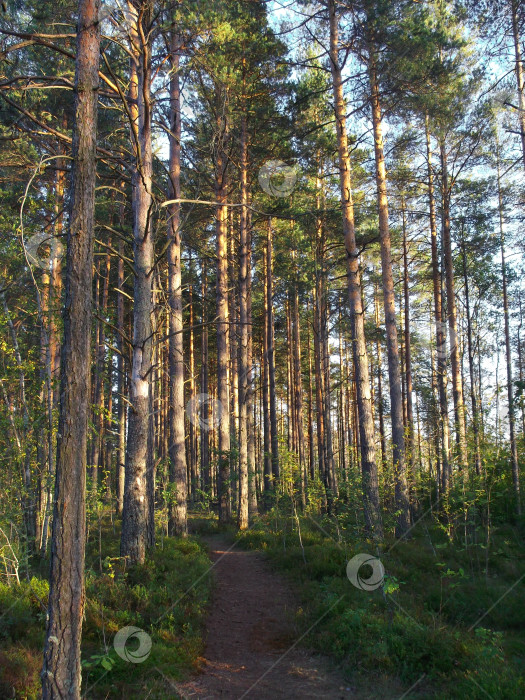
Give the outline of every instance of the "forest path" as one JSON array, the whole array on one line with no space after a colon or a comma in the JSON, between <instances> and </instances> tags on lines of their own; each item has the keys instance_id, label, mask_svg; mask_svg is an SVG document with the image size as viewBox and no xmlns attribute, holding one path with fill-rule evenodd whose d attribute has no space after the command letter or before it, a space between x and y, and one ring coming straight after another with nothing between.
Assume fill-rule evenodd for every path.
<instances>
[{"instance_id":1,"label":"forest path","mask_svg":"<svg viewBox=\"0 0 525 700\"><path fill-rule=\"evenodd\" d=\"M357 694L344 679L341 673L331 667L329 661L317 655L313 655L296 645L300 635L294 628L293 619L298 606L290 589L282 578L271 570L261 553L240 550L224 537L217 535L203 538L209 546L216 580L213 599L207 622L207 641L201 674L189 681L178 685L182 697L201 700L229 699L274 700L313 698L342 699L372 697Z\"/></svg>"}]
</instances>

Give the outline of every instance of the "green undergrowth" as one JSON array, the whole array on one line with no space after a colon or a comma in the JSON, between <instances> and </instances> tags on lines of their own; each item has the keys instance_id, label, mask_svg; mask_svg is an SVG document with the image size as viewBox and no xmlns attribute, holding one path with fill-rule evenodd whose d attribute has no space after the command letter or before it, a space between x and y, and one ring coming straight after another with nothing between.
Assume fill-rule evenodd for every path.
<instances>
[{"instance_id":1,"label":"green undergrowth","mask_svg":"<svg viewBox=\"0 0 525 700\"><path fill-rule=\"evenodd\" d=\"M313 627L305 639L305 644L332 657L342 668L350 682L367 688L367 697L399 697L398 687L406 691L413 686L409 697L509 700L525 696L525 549L517 528L507 526L493 532L489 550L465 545L460 539L451 539L439 524L428 522L415 528L409 541L387 540L379 550L373 542L358 538L345 529L344 518L288 518L274 510L257 521L248 532L238 534L238 546L264 551L276 569L286 575L297 590L301 605L297 615L299 633ZM347 563L359 552L381 558L385 571L384 584L371 592L353 586L346 574ZM369 577L372 571L365 566L359 571L363 578ZM374 681L380 689L374 694ZM388 694L388 678L392 684Z\"/></svg>"},{"instance_id":2,"label":"green undergrowth","mask_svg":"<svg viewBox=\"0 0 525 700\"><path fill-rule=\"evenodd\" d=\"M88 546L86 564L86 602L82 645L83 693L91 700L112 697L141 697L156 698L177 697L176 683L185 678L195 669L202 651L203 625L210 594L209 560L205 550L193 537L183 539L160 537L144 565L126 570L123 560L118 556L119 538L118 528L104 521L101 527L92 533ZM44 566L35 561L34 572L27 581L8 586L0 583L0 697L34 700L40 696L40 679L48 587ZM123 651L131 660L121 659L113 645L117 631L127 627L135 627L142 631L128 639ZM142 638L143 660L136 662Z\"/></svg>"}]
</instances>

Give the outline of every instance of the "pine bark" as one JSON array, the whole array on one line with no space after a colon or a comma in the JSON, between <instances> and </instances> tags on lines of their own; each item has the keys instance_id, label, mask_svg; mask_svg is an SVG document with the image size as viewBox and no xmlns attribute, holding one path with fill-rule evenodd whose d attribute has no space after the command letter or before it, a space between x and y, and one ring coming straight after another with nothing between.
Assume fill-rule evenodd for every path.
<instances>
[{"instance_id":1,"label":"pine bark","mask_svg":"<svg viewBox=\"0 0 525 700\"><path fill-rule=\"evenodd\" d=\"M132 117L131 132L135 151L132 184L134 279L134 290L132 360L130 383L130 401L121 542L121 556L126 557L131 565L144 562L147 537L147 507L146 474L148 466L148 445L150 426L149 420L152 359L152 289L154 254L153 229L151 222L152 206L152 172L153 168L151 130L151 61L150 46L145 37L148 14L146 7L137 8L134 3L128 0L129 15L132 19L130 34L131 68L130 96L133 101L130 107Z\"/></svg>"},{"instance_id":2,"label":"pine bark","mask_svg":"<svg viewBox=\"0 0 525 700\"><path fill-rule=\"evenodd\" d=\"M248 350L249 320L249 303L248 299L249 287L249 243L247 207L248 201L248 183L247 179L248 155L247 130L246 117L243 116L241 130L241 202L242 206L240 214L239 271L239 321L240 327L239 378L238 408L239 416L239 492L238 525L240 530L247 529L249 522L249 498L248 411L248 395L249 373Z\"/></svg>"},{"instance_id":3,"label":"pine bark","mask_svg":"<svg viewBox=\"0 0 525 700\"><path fill-rule=\"evenodd\" d=\"M515 68L517 84L519 105L518 115L519 119L523 162L525 167L525 83L523 65L518 11L520 4L519 0L510 0L510 7L513 39L515 54Z\"/></svg>"},{"instance_id":4,"label":"pine bark","mask_svg":"<svg viewBox=\"0 0 525 700\"><path fill-rule=\"evenodd\" d=\"M100 49L99 0L80 0L78 8L77 51L75 78L75 113L73 129L70 222L68 238L65 289L66 297L64 312L64 338L62 350L58 442L50 574L50 586L42 679L42 696L44 700L80 699L81 673L80 649L85 595L84 593L86 460L90 385L90 352L92 309L92 276L94 231L99 53Z\"/></svg>"},{"instance_id":5,"label":"pine bark","mask_svg":"<svg viewBox=\"0 0 525 700\"><path fill-rule=\"evenodd\" d=\"M354 366L360 441L361 467L363 476L363 491L365 522L368 530L378 539L382 539L383 534L379 498L378 478L375 447L375 433L372 409L370 381L364 326L364 311L362 303L362 289L359 265L359 252L356 244L350 158L346 122L346 106L343 93L343 83L338 51L338 25L335 0L330 0L329 5L330 29L330 63L334 98L342 211L343 215L343 228L347 260L347 279L352 339L352 353Z\"/></svg>"},{"instance_id":6,"label":"pine bark","mask_svg":"<svg viewBox=\"0 0 525 700\"><path fill-rule=\"evenodd\" d=\"M170 510L168 530L170 534L182 536L187 535L187 472L185 438L184 369L181 261L181 231L180 202L168 205L168 278L169 300L169 430L170 482L174 491L170 498ZM170 190L169 199L180 199L180 151L181 127L179 65L180 57L180 39L174 32L170 41L170 64L171 70L170 87L169 184Z\"/></svg>"},{"instance_id":7,"label":"pine bark","mask_svg":"<svg viewBox=\"0 0 525 700\"><path fill-rule=\"evenodd\" d=\"M381 106L378 79L376 69L375 47L373 41L369 41L369 72L374 140L381 254L382 279L390 395L396 507L398 512L396 535L401 538L408 530L410 525L410 513L406 472L406 462L400 365L392 263L391 241L389 223L386 170L384 155Z\"/></svg>"},{"instance_id":8,"label":"pine bark","mask_svg":"<svg viewBox=\"0 0 525 700\"><path fill-rule=\"evenodd\" d=\"M457 308L455 294L455 286L450 224L450 200L451 188L448 175L447 154L444 142L440 146L442 173L442 191L443 211L442 226L447 304L447 315L450 344L450 353L455 423L456 440L459 456L459 462L463 469L468 470L468 460L466 434L465 409L463 394L463 384L461 374L461 366L459 350L459 340L457 326Z\"/></svg>"},{"instance_id":9,"label":"pine bark","mask_svg":"<svg viewBox=\"0 0 525 700\"><path fill-rule=\"evenodd\" d=\"M118 420L118 443L116 473L117 514L122 515L124 493L125 471L126 431L126 396L125 351L127 351L124 339L124 297L123 293L124 283L124 243L119 241L119 254L117 276L117 288L119 292L117 296L117 348L118 352L117 369L118 378L117 382L118 400L117 416Z\"/></svg>"},{"instance_id":10,"label":"pine bark","mask_svg":"<svg viewBox=\"0 0 525 700\"><path fill-rule=\"evenodd\" d=\"M425 123L427 163L428 191L430 222L432 271L434 309L437 355L436 369L439 404L439 432L441 447L439 463L439 473L441 478L440 489L447 491L451 471L450 458L450 442L448 409L446 354L446 325L443 319L441 281L434 190L434 182L432 166L432 155L428 116L426 116Z\"/></svg>"},{"instance_id":11,"label":"pine bark","mask_svg":"<svg viewBox=\"0 0 525 700\"><path fill-rule=\"evenodd\" d=\"M276 385L275 372L275 348L273 302L273 257L272 234L272 223L270 217L267 226L266 255L266 264L267 286L268 304L266 318L268 346L268 380L269 402L270 424L270 439L272 474L273 478L277 483L280 476L279 459L278 438Z\"/></svg>"},{"instance_id":12,"label":"pine bark","mask_svg":"<svg viewBox=\"0 0 525 700\"><path fill-rule=\"evenodd\" d=\"M510 331L507 275L505 253L505 244L504 221L499 154L498 152L497 174L499 215L501 268L503 299L505 341L506 360L509 430L512 478L513 482L516 514L521 516L520 477L516 435L515 416L514 388Z\"/></svg>"},{"instance_id":13,"label":"pine bark","mask_svg":"<svg viewBox=\"0 0 525 700\"><path fill-rule=\"evenodd\" d=\"M217 121L217 143L215 193L218 204L216 215L216 245L217 267L216 293L217 343L217 391L218 401L222 411L222 417L218 422L218 458L219 462L218 477L219 519L222 524L231 521L230 436L230 376L229 367L230 359L229 322L228 229L228 209L226 205L227 193L227 156L225 151L228 138L228 125L226 116L218 116Z\"/></svg>"}]
</instances>

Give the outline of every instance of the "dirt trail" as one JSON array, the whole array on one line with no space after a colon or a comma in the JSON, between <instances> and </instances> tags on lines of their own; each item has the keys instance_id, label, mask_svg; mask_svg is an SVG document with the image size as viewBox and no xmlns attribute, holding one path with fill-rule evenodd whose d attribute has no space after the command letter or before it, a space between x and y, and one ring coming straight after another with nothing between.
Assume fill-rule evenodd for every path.
<instances>
[{"instance_id":1,"label":"dirt trail","mask_svg":"<svg viewBox=\"0 0 525 700\"><path fill-rule=\"evenodd\" d=\"M178 686L182 697L203 700L226 699L275 700L312 698L347 699L357 697L339 672L331 667L329 662L294 645L300 634L294 629L293 620L297 606L289 588L281 578L271 570L260 554L237 549L220 536L207 537L216 579L214 596L207 624L207 641L201 674L190 681Z\"/></svg>"}]
</instances>

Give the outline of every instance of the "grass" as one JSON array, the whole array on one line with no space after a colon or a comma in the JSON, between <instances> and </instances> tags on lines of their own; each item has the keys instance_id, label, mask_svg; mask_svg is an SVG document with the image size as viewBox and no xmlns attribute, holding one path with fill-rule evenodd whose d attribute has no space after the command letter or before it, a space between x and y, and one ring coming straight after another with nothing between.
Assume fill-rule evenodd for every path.
<instances>
[{"instance_id":1,"label":"grass","mask_svg":"<svg viewBox=\"0 0 525 700\"><path fill-rule=\"evenodd\" d=\"M271 565L288 577L301 602L297 617L298 635L316 623L303 644L331 656L343 669L350 685L372 698L398 698L411 687L410 698L502 700L525 697L525 576L525 551L519 525L506 525L494 530L489 550L477 543L481 537L454 536L435 519L416 527L409 541L386 540L380 551L344 515L293 519L275 509L260 518L247 532L237 534L233 526L220 529L243 547L267 553ZM91 531L86 560L86 605L82 650L84 690L90 699L113 697L147 697L151 700L176 696L176 684L196 669L202 650L203 624L211 587L207 552L196 536L185 539L160 538L145 565L126 571L118 554L119 530L105 519ZM0 585L0 696L31 700L39 697L41 660L48 589L45 577L48 562L34 561L28 580L16 586ZM355 554L365 552L380 557L386 572L383 585L370 593L354 587L346 575L346 564ZM140 628L151 638L151 653L139 664L121 659L113 645L116 632L128 626ZM200 513L191 517L190 530L202 536L220 531L215 516ZM130 638L125 649L132 655L137 649L138 639Z\"/></svg>"},{"instance_id":2,"label":"grass","mask_svg":"<svg viewBox=\"0 0 525 700\"><path fill-rule=\"evenodd\" d=\"M525 696L525 577L525 556L518 530L509 526L493 533L492 548L488 556L484 550L449 538L437 521L416 528L411 539L405 542L386 541L380 552L371 541L359 539L342 518L300 518L300 539L297 521L274 511L261 519L251 530L238 536L239 546L265 551L273 566L288 577L297 590L302 606L298 614L298 624L304 631L317 622L304 643L332 657L340 664L351 684L369 688L375 683L407 690L417 683L409 697L509 700ZM383 586L371 592L355 588L346 577L346 563L356 554L363 552L379 556L386 570ZM372 697L399 697L400 693L386 695L382 691ZM365 579L369 574L363 569L360 573Z\"/></svg>"},{"instance_id":3,"label":"grass","mask_svg":"<svg viewBox=\"0 0 525 700\"><path fill-rule=\"evenodd\" d=\"M100 532L100 549L98 532L93 534L87 550L86 601L82 646L83 690L91 700L110 697L147 697L152 700L175 696L177 682L187 677L197 666L199 657L202 653L203 624L211 588L211 577L207 574L210 563L205 550L192 536L187 539L161 538L144 565L126 571L118 554L119 534L105 520ZM32 700L40 697L40 677L48 586L43 573L36 573L31 579L17 586L0 584L0 696ZM151 640L151 651L139 664L120 658L112 644L117 631L129 626L141 628ZM130 637L124 648L131 656L138 647L138 637ZM38 572L42 567L37 561L34 568Z\"/></svg>"}]
</instances>

